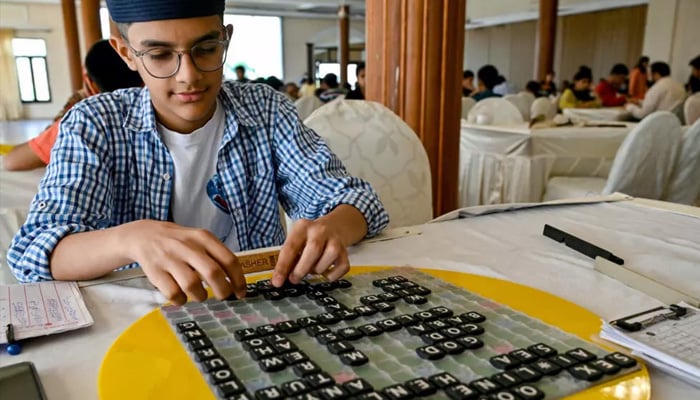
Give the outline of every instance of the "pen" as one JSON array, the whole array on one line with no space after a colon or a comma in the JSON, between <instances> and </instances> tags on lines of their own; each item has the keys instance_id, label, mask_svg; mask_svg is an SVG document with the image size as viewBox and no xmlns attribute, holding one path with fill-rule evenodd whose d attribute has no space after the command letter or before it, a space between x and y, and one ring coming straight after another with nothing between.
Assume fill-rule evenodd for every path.
<instances>
[{"instance_id":1,"label":"pen","mask_svg":"<svg viewBox=\"0 0 700 400\"><path fill-rule=\"evenodd\" d=\"M14 326L10 323L6 325L6 336L8 344L7 349L8 354L13 355L17 355L21 353L21 345L15 341L14 332Z\"/></svg>"},{"instance_id":2,"label":"pen","mask_svg":"<svg viewBox=\"0 0 700 400\"><path fill-rule=\"evenodd\" d=\"M601 257L619 265L624 264L624 260L616 256L609 251L601 248L570 234L553 227L547 224L544 225L543 235L548 237L558 242L563 243L567 246L591 258Z\"/></svg>"}]
</instances>

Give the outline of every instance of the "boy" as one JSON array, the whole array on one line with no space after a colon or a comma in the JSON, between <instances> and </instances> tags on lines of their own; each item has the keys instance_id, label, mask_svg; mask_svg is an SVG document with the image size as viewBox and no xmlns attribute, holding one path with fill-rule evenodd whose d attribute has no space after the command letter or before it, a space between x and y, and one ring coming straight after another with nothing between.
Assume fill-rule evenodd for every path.
<instances>
[{"instance_id":1,"label":"boy","mask_svg":"<svg viewBox=\"0 0 700 400\"><path fill-rule=\"evenodd\" d=\"M245 295L245 281L233 251L284 244L273 274L273 285L280 286L287 280L296 283L308 273L322 274L335 281L350 269L346 247L385 228L389 219L374 191L366 182L348 176L342 165L317 135L301 124L291 104L267 86L222 82L222 68L233 26L223 26L224 0L199 1L195 0L107 0L108 8L122 35L109 40L130 68L139 72L147 87L96 96L77 105L62 121L57 146L27 220L14 239L7 259L17 278L25 282L44 279L81 280L99 277L125 265L139 264L148 278L170 301L180 305L188 299L205 300L204 280L219 299ZM279 216L278 201L296 221L286 240Z\"/></svg>"},{"instance_id":2,"label":"boy","mask_svg":"<svg viewBox=\"0 0 700 400\"><path fill-rule=\"evenodd\" d=\"M71 96L59 114L54 118L54 122L36 137L29 141L13 148L3 159L5 170L14 171L28 170L45 167L49 162L51 150L56 140L61 119L69 109L80 101L101 92L110 92L118 89L142 86L143 82L137 72L130 70L111 46L107 40L102 40L92 45L85 58L85 73L83 77L83 88Z\"/></svg>"},{"instance_id":3,"label":"boy","mask_svg":"<svg viewBox=\"0 0 700 400\"><path fill-rule=\"evenodd\" d=\"M366 67L364 61L357 64L356 72L356 76L357 80L355 89L349 92L348 93L345 98L347 100L364 100L365 98L364 94L366 90L365 85L366 85L365 72Z\"/></svg>"},{"instance_id":4,"label":"boy","mask_svg":"<svg viewBox=\"0 0 700 400\"><path fill-rule=\"evenodd\" d=\"M478 91L472 94L472 98L477 101L492 97L501 97L501 95L494 92L493 90L498 82L499 76L498 70L493 65L485 65L479 69L477 73L478 81Z\"/></svg>"},{"instance_id":5,"label":"boy","mask_svg":"<svg viewBox=\"0 0 700 400\"><path fill-rule=\"evenodd\" d=\"M627 97L618 93L620 87L626 82L629 71L627 67L623 64L618 63L613 66L607 79L601 79L595 89L596 94L600 100L603 107L619 107L624 106L627 102Z\"/></svg>"}]
</instances>

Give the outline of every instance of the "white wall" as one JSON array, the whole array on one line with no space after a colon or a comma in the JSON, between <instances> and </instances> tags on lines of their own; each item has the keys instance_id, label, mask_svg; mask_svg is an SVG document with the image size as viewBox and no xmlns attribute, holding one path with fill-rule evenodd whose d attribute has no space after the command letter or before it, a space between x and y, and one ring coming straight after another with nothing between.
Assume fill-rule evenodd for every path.
<instances>
[{"instance_id":1,"label":"white wall","mask_svg":"<svg viewBox=\"0 0 700 400\"><path fill-rule=\"evenodd\" d=\"M650 0L648 10L643 50L644 54L648 55L652 61L663 61L668 62L671 68L673 78L680 82L686 82L690 71L688 65L689 61L700 54L700 0Z\"/></svg>"},{"instance_id":2,"label":"white wall","mask_svg":"<svg viewBox=\"0 0 700 400\"><path fill-rule=\"evenodd\" d=\"M557 74L556 81L570 80L580 65L587 65L592 68L595 81L607 75L613 64L621 62L631 66L636 62L641 54L645 19L647 12L645 5L563 16L558 17L554 62L554 69ZM534 72L536 49L537 21L520 22L475 29L467 29L465 33L464 67L476 71L485 64L491 64L497 67L499 71L521 90L529 80L534 79Z\"/></svg>"},{"instance_id":3,"label":"white wall","mask_svg":"<svg viewBox=\"0 0 700 400\"><path fill-rule=\"evenodd\" d=\"M42 119L53 118L71 94L68 66L68 60L66 50L60 4L36 4L0 3L0 27L15 29L15 37L34 38L45 39L48 51L47 59L49 79L52 103L45 103L29 104L24 107L24 117Z\"/></svg>"},{"instance_id":4,"label":"white wall","mask_svg":"<svg viewBox=\"0 0 700 400\"><path fill-rule=\"evenodd\" d=\"M330 30L338 26L338 21L334 19L311 19L284 17L282 21L283 43L284 81L298 81L307 71L307 66L306 43L311 40L321 40L325 42L324 38L318 35L319 33ZM365 32L365 25L364 21L351 20L350 29L356 31ZM330 40L333 36L329 34Z\"/></svg>"}]
</instances>

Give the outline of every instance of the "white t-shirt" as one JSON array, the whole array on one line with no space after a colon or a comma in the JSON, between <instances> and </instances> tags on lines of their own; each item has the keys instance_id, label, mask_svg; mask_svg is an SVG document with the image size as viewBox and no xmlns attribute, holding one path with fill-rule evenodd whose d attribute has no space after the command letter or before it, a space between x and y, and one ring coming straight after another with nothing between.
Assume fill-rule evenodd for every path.
<instances>
[{"instance_id":1,"label":"white t-shirt","mask_svg":"<svg viewBox=\"0 0 700 400\"><path fill-rule=\"evenodd\" d=\"M216 111L210 120L202 127L189 134L182 134L168 129L158 123L158 131L174 162L174 175L171 202L171 214L174 222L183 226L206 229L214 234L232 251L239 251L235 227L225 199L221 182L216 169L218 149L223 136L225 121L225 116L222 106L217 102Z\"/></svg>"}]
</instances>

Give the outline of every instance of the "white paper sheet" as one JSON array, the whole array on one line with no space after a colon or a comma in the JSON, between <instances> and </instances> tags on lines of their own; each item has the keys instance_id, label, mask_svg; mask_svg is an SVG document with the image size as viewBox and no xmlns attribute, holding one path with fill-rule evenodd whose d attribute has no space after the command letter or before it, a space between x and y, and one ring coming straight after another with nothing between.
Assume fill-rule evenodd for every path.
<instances>
[{"instance_id":1,"label":"white paper sheet","mask_svg":"<svg viewBox=\"0 0 700 400\"><path fill-rule=\"evenodd\" d=\"M25 284L0 285L0 326L2 330L0 337L0 343L7 343L6 328L8 324L12 324L14 332L14 338L17 340L57 333L80 328L92 325L94 321L87 308L76 282L52 282Z\"/></svg>"},{"instance_id":2,"label":"white paper sheet","mask_svg":"<svg viewBox=\"0 0 700 400\"><path fill-rule=\"evenodd\" d=\"M687 309L687 314L677 319L667 319L659 318L658 322L653 321L655 315L665 313L666 309L644 313L635 318L625 318L630 321L646 321L649 325L637 331L631 332L618 328L612 323L604 322L602 327L601 338L608 340L633 350L635 354L642 356L658 366L662 366L664 371L697 386L700 381L700 310L682 302L678 304Z\"/></svg>"}]
</instances>

